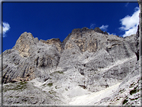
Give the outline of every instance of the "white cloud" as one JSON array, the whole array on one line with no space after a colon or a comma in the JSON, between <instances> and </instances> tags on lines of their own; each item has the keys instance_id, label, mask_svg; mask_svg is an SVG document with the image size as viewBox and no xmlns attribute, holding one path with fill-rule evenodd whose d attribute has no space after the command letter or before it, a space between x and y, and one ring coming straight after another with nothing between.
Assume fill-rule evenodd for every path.
<instances>
[{"instance_id":1,"label":"white cloud","mask_svg":"<svg viewBox=\"0 0 142 107\"><path fill-rule=\"evenodd\" d=\"M93 24L90 24L90 29L94 29L95 24L91 23Z\"/></svg>"},{"instance_id":2,"label":"white cloud","mask_svg":"<svg viewBox=\"0 0 142 107\"><path fill-rule=\"evenodd\" d=\"M107 30L108 26L109 25L103 25L99 28L102 30Z\"/></svg>"},{"instance_id":3,"label":"white cloud","mask_svg":"<svg viewBox=\"0 0 142 107\"><path fill-rule=\"evenodd\" d=\"M5 37L6 37L6 32L9 31L10 27L10 26L7 22L3 22L3 23L2 27L3 25L2 30L3 30L3 34L2 34L1 27L0 25L0 34L4 35L2 36Z\"/></svg>"},{"instance_id":4,"label":"white cloud","mask_svg":"<svg viewBox=\"0 0 142 107\"><path fill-rule=\"evenodd\" d=\"M3 31L4 35L10 28L10 25L8 23L4 22L3 25Z\"/></svg>"},{"instance_id":5,"label":"white cloud","mask_svg":"<svg viewBox=\"0 0 142 107\"><path fill-rule=\"evenodd\" d=\"M116 35L116 33L112 33L106 32L110 35Z\"/></svg>"},{"instance_id":6,"label":"white cloud","mask_svg":"<svg viewBox=\"0 0 142 107\"><path fill-rule=\"evenodd\" d=\"M123 37L129 36L136 33L138 24L139 24L139 14L140 10L137 6L135 9L135 12L131 15L133 16L130 16L128 15L121 19L120 20L122 26L119 28L120 30L125 31L125 34L123 34Z\"/></svg>"}]
</instances>

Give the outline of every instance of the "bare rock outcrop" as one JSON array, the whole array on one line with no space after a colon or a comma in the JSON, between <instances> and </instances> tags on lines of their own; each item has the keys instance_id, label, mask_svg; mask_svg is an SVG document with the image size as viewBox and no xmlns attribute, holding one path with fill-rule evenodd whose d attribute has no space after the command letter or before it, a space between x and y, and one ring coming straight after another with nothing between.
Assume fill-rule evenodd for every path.
<instances>
[{"instance_id":1,"label":"bare rock outcrop","mask_svg":"<svg viewBox=\"0 0 142 107\"><path fill-rule=\"evenodd\" d=\"M104 33L99 27L97 27L93 30L96 32L108 35L109 34L105 31Z\"/></svg>"},{"instance_id":2,"label":"bare rock outcrop","mask_svg":"<svg viewBox=\"0 0 142 107\"><path fill-rule=\"evenodd\" d=\"M58 64L60 53L58 49L53 44L53 46L49 44L45 44L37 39L38 38L34 38L31 33L24 32L19 38L16 43L13 49L7 50L4 52L3 53L3 69L2 67L3 73L3 83L21 81L28 81L40 76L41 77L45 74L38 71L40 70L44 70L45 68L49 69L56 68ZM48 75L48 72L47 73Z\"/></svg>"},{"instance_id":3,"label":"bare rock outcrop","mask_svg":"<svg viewBox=\"0 0 142 107\"><path fill-rule=\"evenodd\" d=\"M46 40L39 40L42 42L49 45L55 45L59 52L63 51L62 50L62 47L60 39L58 38L56 39L54 38L52 39L44 41Z\"/></svg>"},{"instance_id":4,"label":"bare rock outcrop","mask_svg":"<svg viewBox=\"0 0 142 107\"><path fill-rule=\"evenodd\" d=\"M29 49L30 51L31 47L29 47L33 45L36 44L36 40L35 42L34 38L31 33L24 32L19 38L16 43L16 45L12 48L18 51L20 56L25 57L29 57L30 56Z\"/></svg>"}]
</instances>

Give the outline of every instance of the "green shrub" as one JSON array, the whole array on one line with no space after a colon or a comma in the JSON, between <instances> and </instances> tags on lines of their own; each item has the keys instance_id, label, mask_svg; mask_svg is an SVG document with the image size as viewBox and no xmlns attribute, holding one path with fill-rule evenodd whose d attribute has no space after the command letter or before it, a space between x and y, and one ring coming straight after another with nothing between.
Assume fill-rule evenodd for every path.
<instances>
[{"instance_id":1,"label":"green shrub","mask_svg":"<svg viewBox=\"0 0 142 107\"><path fill-rule=\"evenodd\" d=\"M124 89L122 89L118 92L122 93L126 90Z\"/></svg>"},{"instance_id":2,"label":"green shrub","mask_svg":"<svg viewBox=\"0 0 142 107\"><path fill-rule=\"evenodd\" d=\"M55 73L63 74L65 72L61 71L56 71Z\"/></svg>"},{"instance_id":3,"label":"green shrub","mask_svg":"<svg viewBox=\"0 0 142 107\"><path fill-rule=\"evenodd\" d=\"M52 76L56 74L64 74L64 72L62 71L56 71L50 74Z\"/></svg>"},{"instance_id":4,"label":"green shrub","mask_svg":"<svg viewBox=\"0 0 142 107\"><path fill-rule=\"evenodd\" d=\"M55 88L56 89L58 89L56 85Z\"/></svg>"},{"instance_id":5,"label":"green shrub","mask_svg":"<svg viewBox=\"0 0 142 107\"><path fill-rule=\"evenodd\" d=\"M123 104L126 104L128 101L126 98L123 102Z\"/></svg>"},{"instance_id":6,"label":"green shrub","mask_svg":"<svg viewBox=\"0 0 142 107\"><path fill-rule=\"evenodd\" d=\"M50 90L49 93L51 94L55 94L56 92L52 90Z\"/></svg>"},{"instance_id":7,"label":"green shrub","mask_svg":"<svg viewBox=\"0 0 142 107\"><path fill-rule=\"evenodd\" d=\"M5 92L11 90L16 90L20 91L27 88L27 82L17 82L16 84L14 83L13 85L13 83L9 85L5 85L3 88L4 93Z\"/></svg>"},{"instance_id":8,"label":"green shrub","mask_svg":"<svg viewBox=\"0 0 142 107\"><path fill-rule=\"evenodd\" d=\"M48 83L47 85L51 87L53 84L54 83Z\"/></svg>"},{"instance_id":9,"label":"green shrub","mask_svg":"<svg viewBox=\"0 0 142 107\"><path fill-rule=\"evenodd\" d=\"M130 95L134 94L135 93L139 91L135 88L134 89L130 91Z\"/></svg>"},{"instance_id":10,"label":"green shrub","mask_svg":"<svg viewBox=\"0 0 142 107\"><path fill-rule=\"evenodd\" d=\"M133 83L131 84L130 84L129 88L135 87L133 86L136 84Z\"/></svg>"}]
</instances>

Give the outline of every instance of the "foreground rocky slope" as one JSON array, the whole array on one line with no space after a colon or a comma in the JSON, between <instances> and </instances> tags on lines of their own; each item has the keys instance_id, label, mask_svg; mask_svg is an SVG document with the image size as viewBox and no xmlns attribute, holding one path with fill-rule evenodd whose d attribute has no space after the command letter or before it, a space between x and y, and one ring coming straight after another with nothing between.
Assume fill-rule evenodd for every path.
<instances>
[{"instance_id":1,"label":"foreground rocky slope","mask_svg":"<svg viewBox=\"0 0 142 107\"><path fill-rule=\"evenodd\" d=\"M42 40L38 40L38 38L34 38L31 33L24 32L19 38L13 48L3 52L2 80L3 84L3 105L12 104L50 104L55 104L84 105L140 105L141 98L140 95L141 86L140 88L141 79L140 72L139 57L137 53L139 50L139 42L138 42L140 38L138 33L125 38L123 38L113 35L109 35L98 28L94 29L95 30L84 28L80 29L74 29L66 38L62 43L59 39Z\"/></svg>"}]
</instances>

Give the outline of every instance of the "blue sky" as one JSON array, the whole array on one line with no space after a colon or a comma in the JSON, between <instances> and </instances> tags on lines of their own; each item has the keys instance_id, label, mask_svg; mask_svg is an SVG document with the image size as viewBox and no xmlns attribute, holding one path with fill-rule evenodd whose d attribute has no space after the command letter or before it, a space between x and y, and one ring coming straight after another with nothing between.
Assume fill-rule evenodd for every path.
<instances>
[{"instance_id":1,"label":"blue sky","mask_svg":"<svg viewBox=\"0 0 142 107\"><path fill-rule=\"evenodd\" d=\"M6 49L11 49L15 44L20 35L24 32L30 32L32 33L34 37L38 37L38 39L42 39L45 40L53 38L58 38L62 41L67 37L69 33L71 33L73 29L86 27L94 29L96 27L100 27L103 31L107 31L109 34L113 34L125 37L136 32L136 29L139 21L138 14L139 12L138 3L126 3L128 2L118 3L108 2L102 3L104 2L96 3L55 3L44 2L38 3L34 2L32 3L24 2L26 3L18 2L20 3L12 2L3 2L2 6L2 10L3 14L2 13L3 31L3 51L8 50Z\"/></svg>"}]
</instances>

